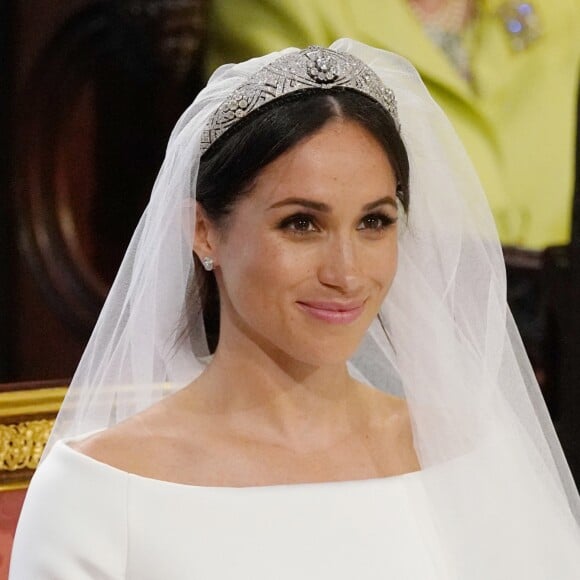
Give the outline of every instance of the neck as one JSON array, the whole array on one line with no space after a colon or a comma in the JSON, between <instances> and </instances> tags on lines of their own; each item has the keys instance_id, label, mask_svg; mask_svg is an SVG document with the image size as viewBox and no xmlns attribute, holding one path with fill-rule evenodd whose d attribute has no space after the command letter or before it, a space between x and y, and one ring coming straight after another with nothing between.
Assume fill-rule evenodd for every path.
<instances>
[{"instance_id":1,"label":"neck","mask_svg":"<svg viewBox=\"0 0 580 580\"><path fill-rule=\"evenodd\" d=\"M358 391L357 385L348 374L346 362L335 365L314 366L293 359L272 345L264 344L235 328L221 328L219 345L212 361L204 373L191 387L203 394L204 403L211 413L226 416L232 428L244 431L249 425L253 436L276 440L287 446L303 447L306 440L314 440L321 445L347 434L352 428L352 415L357 406L355 401Z\"/></svg>"}]
</instances>

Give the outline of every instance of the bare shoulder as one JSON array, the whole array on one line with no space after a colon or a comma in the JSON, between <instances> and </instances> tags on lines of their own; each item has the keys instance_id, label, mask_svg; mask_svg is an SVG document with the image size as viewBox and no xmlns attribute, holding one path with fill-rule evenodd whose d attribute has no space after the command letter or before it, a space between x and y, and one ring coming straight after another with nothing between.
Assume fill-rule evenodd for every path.
<instances>
[{"instance_id":1,"label":"bare shoulder","mask_svg":"<svg viewBox=\"0 0 580 580\"><path fill-rule=\"evenodd\" d=\"M212 417L202 409L196 411L184 389L107 430L98 433L72 445L75 450L100 462L129 473L149 478L182 483L186 483L197 479L200 471L211 459Z\"/></svg>"},{"instance_id":2,"label":"bare shoulder","mask_svg":"<svg viewBox=\"0 0 580 580\"><path fill-rule=\"evenodd\" d=\"M97 461L130 473L142 474L146 456L151 456L152 448L155 444L154 438L150 436L146 427L143 423L143 418L138 415L128 420L84 439L70 444L73 449Z\"/></svg>"},{"instance_id":3,"label":"bare shoulder","mask_svg":"<svg viewBox=\"0 0 580 580\"><path fill-rule=\"evenodd\" d=\"M187 422L184 418L183 405L180 404L182 398L178 393L153 405L149 408L106 430L100 432L72 445L74 449L100 462L130 473L153 477L159 476L159 470L163 470L172 453L176 453L181 449L179 442L186 439L180 429L183 424Z\"/></svg>"}]
</instances>

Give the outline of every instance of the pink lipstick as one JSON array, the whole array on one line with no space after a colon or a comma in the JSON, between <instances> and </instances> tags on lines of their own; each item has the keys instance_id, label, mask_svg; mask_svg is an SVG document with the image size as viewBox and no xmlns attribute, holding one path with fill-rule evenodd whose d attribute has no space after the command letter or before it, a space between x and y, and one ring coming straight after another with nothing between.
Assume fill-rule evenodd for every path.
<instances>
[{"instance_id":1,"label":"pink lipstick","mask_svg":"<svg viewBox=\"0 0 580 580\"><path fill-rule=\"evenodd\" d=\"M298 306L305 312L317 319L332 324L348 324L356 320L362 312L364 304L359 302L355 303L321 302L309 301L311 302L297 302Z\"/></svg>"}]
</instances>

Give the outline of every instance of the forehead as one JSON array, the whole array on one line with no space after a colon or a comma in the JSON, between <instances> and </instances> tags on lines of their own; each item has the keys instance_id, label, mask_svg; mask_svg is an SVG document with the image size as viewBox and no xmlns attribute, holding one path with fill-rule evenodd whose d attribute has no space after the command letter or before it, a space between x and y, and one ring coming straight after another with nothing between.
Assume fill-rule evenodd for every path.
<instances>
[{"instance_id":1,"label":"forehead","mask_svg":"<svg viewBox=\"0 0 580 580\"><path fill-rule=\"evenodd\" d=\"M256 202L273 203L282 196L295 195L306 196L314 200L327 203L351 201L363 205L374 198L389 195L395 196L396 186L396 179L394 170L383 147L369 131L359 124L351 120L333 119L316 132L303 140L264 168L258 175L252 188L252 197Z\"/></svg>"}]
</instances>

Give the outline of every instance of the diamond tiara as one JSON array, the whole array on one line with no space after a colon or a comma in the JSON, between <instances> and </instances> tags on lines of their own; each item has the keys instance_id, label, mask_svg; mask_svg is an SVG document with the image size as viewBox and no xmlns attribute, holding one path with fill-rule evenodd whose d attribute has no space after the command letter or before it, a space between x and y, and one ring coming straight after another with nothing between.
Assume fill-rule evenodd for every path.
<instances>
[{"instance_id":1,"label":"diamond tiara","mask_svg":"<svg viewBox=\"0 0 580 580\"><path fill-rule=\"evenodd\" d=\"M348 54L317 46L312 46L298 52L282 56L261 69L233 92L218 108L213 114L203 132L200 145L202 154L236 123L267 103L289 94L310 89L329 89L338 87L357 91L373 99L386 109L393 119L398 130L400 130L396 100L392 90L384 86L374 71L358 58Z\"/></svg>"}]
</instances>

